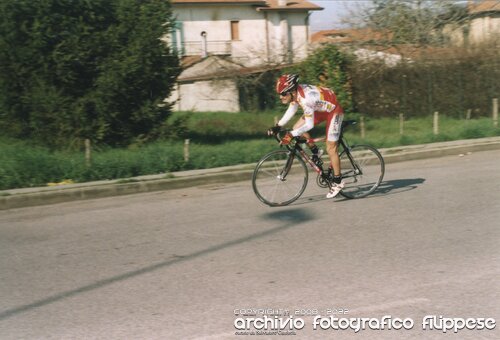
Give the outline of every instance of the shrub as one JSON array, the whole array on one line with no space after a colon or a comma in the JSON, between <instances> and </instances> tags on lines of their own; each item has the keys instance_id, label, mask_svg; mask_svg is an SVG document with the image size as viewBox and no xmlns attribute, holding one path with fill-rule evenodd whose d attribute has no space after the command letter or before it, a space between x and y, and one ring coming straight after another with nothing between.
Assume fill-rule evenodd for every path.
<instances>
[{"instance_id":1,"label":"shrub","mask_svg":"<svg viewBox=\"0 0 500 340\"><path fill-rule=\"evenodd\" d=\"M286 69L286 72L298 73L300 76L299 82L307 83L313 85L318 85L327 87L332 89L336 94L340 104L346 112L352 112L353 107L352 98L352 84L348 69L349 61L348 55L342 52L335 45L326 45L312 54L305 60L292 68Z\"/></svg>"},{"instance_id":2,"label":"shrub","mask_svg":"<svg viewBox=\"0 0 500 340\"><path fill-rule=\"evenodd\" d=\"M77 140L88 139L110 145L126 145L137 139L143 140L155 135L171 110L162 101L169 95L179 71L178 59L160 38L169 32L172 20L169 1L149 0L99 0L87 1L53 0L39 1L19 0L15 1L0 1L0 117L0 129L13 137L36 140L46 145L65 147Z\"/></svg>"}]
</instances>

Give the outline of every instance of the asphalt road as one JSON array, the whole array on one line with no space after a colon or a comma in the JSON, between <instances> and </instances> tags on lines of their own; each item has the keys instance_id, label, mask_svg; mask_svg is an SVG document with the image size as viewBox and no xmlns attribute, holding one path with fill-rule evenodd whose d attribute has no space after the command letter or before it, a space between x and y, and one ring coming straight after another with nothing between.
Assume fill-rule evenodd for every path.
<instances>
[{"instance_id":1,"label":"asphalt road","mask_svg":"<svg viewBox=\"0 0 500 340\"><path fill-rule=\"evenodd\" d=\"M359 200L324 199L325 189L318 189L312 180L302 199L286 208L268 208L256 199L248 182L208 186L4 211L0 212L0 339L241 339L249 336L236 336L235 320L248 319L252 309L278 309L279 316L259 314L252 318L291 320L297 322L293 338L378 339L500 339L499 326L494 329L449 331L422 329L422 319L428 315L456 318L500 318L499 276L500 234L500 150L467 155L389 164L383 186L371 197ZM313 329L313 315L342 318L381 318L386 315L415 322L410 330L360 330ZM260 335L259 340L277 337Z\"/></svg>"}]
</instances>

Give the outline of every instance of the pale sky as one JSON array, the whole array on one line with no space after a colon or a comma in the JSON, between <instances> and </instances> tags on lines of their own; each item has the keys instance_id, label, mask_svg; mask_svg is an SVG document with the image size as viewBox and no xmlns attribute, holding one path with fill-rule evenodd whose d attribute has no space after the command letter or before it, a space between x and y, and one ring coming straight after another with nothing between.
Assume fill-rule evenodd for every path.
<instances>
[{"instance_id":1,"label":"pale sky","mask_svg":"<svg viewBox=\"0 0 500 340\"><path fill-rule=\"evenodd\" d=\"M325 9L321 11L312 11L310 19L310 26L312 32L323 30L346 27L346 25L342 23L341 19L360 6L369 6L372 1L370 0L307 0Z\"/></svg>"}]
</instances>

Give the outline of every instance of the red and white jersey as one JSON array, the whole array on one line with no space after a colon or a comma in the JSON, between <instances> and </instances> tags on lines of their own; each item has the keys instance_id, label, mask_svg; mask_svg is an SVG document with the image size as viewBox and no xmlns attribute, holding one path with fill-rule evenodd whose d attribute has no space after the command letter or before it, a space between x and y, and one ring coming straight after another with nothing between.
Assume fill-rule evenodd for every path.
<instances>
[{"instance_id":1,"label":"red and white jersey","mask_svg":"<svg viewBox=\"0 0 500 340\"><path fill-rule=\"evenodd\" d=\"M323 113L343 114L343 111L337 100L335 93L328 88L302 84L299 84L297 90L297 97L295 101L291 102L286 112L278 123L281 126L285 126L298 110L299 106L303 108L304 114L305 124L298 129L294 130L291 132L294 137L302 134L313 128L315 124L325 119L317 120L314 116Z\"/></svg>"}]
</instances>

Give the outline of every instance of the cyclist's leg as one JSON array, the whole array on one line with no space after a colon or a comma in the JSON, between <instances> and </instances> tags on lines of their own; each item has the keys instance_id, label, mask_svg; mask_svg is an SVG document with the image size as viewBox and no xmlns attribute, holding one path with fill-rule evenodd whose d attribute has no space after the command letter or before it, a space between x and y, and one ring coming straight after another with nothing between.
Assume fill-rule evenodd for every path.
<instances>
[{"instance_id":1,"label":"cyclist's leg","mask_svg":"<svg viewBox=\"0 0 500 340\"><path fill-rule=\"evenodd\" d=\"M338 152L338 142L340 137L340 133L343 117L343 113L333 113L332 111L331 115L327 121L326 133L327 135L326 143L327 147L327 152L331 161L331 165L334 171L334 176L341 176L341 169L340 160Z\"/></svg>"},{"instance_id":2,"label":"cyclist's leg","mask_svg":"<svg viewBox=\"0 0 500 340\"><path fill-rule=\"evenodd\" d=\"M345 183L342 181L341 174L341 167L340 158L338 152L338 147L343 116L341 113L336 113L336 114L332 112L331 116L327 123L327 151L329 155L334 176L330 185L330 190L326 196L326 198L332 198L338 195L338 194L343 188Z\"/></svg>"}]
</instances>

